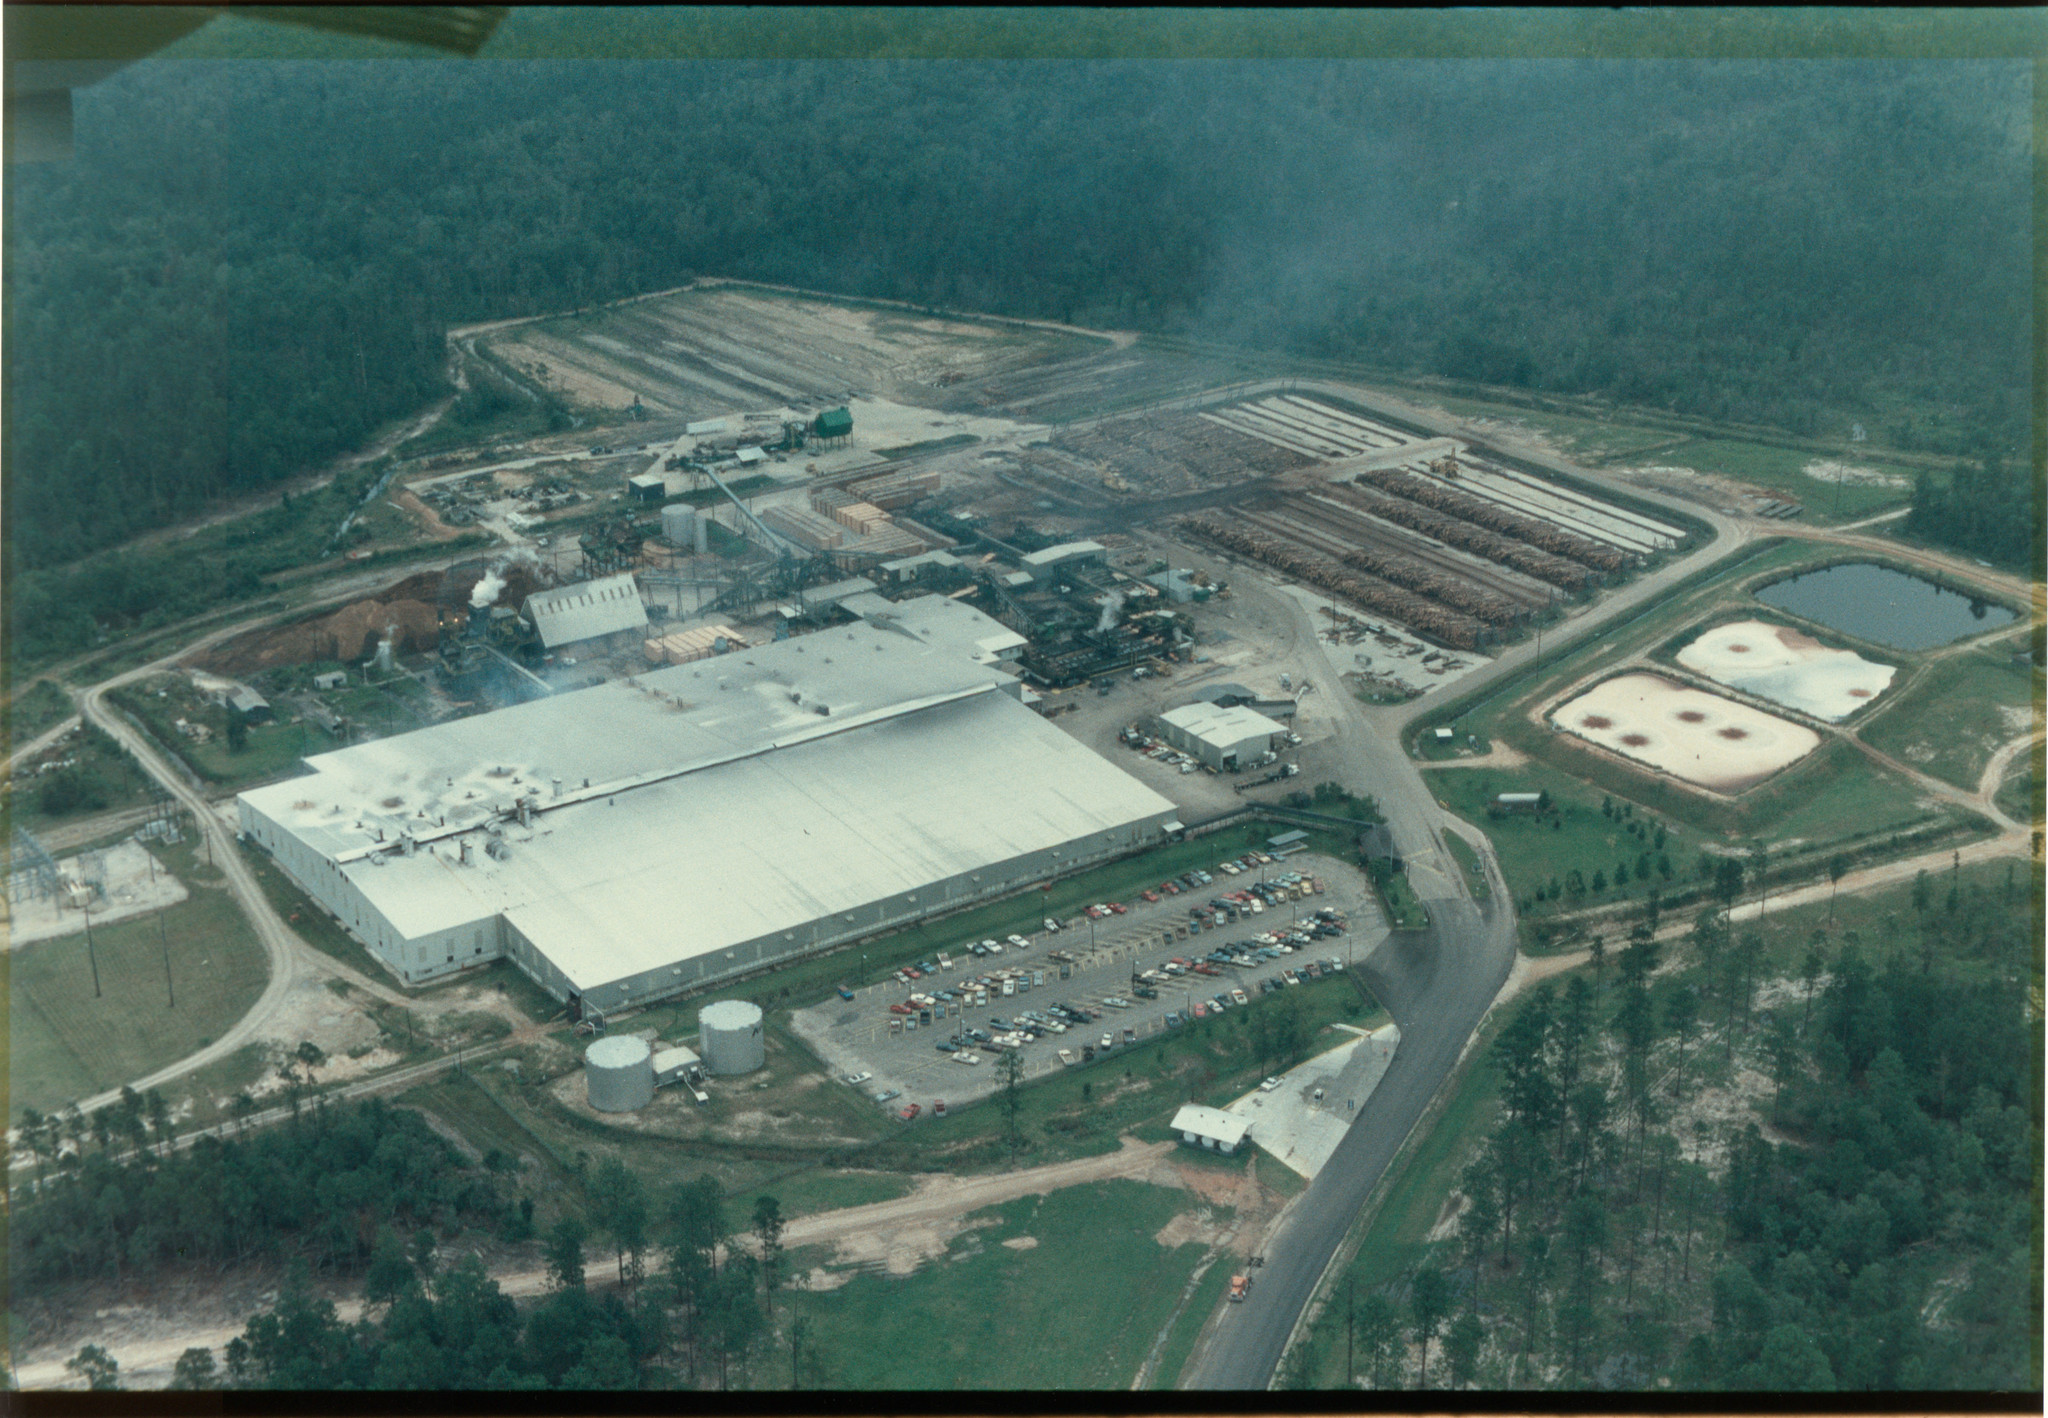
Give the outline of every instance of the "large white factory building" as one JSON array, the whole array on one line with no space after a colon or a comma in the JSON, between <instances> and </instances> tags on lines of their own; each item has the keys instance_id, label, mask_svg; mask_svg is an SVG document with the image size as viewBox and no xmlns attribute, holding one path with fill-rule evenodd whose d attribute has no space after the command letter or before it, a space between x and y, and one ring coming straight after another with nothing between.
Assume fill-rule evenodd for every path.
<instances>
[{"instance_id":1,"label":"large white factory building","mask_svg":"<svg viewBox=\"0 0 2048 1418\"><path fill-rule=\"evenodd\" d=\"M948 635L864 623L674 667L306 759L310 774L240 795L241 829L407 982L425 981L504 954L556 997L607 1011L769 965L1144 846L1177 829L1174 806L1022 705L1018 682Z\"/></svg>"}]
</instances>

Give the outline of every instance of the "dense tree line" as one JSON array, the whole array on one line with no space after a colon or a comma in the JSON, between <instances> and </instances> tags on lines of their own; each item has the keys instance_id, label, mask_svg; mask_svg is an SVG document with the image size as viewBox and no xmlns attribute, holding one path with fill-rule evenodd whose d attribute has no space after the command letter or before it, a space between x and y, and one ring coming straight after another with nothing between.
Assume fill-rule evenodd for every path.
<instances>
[{"instance_id":1,"label":"dense tree line","mask_svg":"<svg viewBox=\"0 0 2048 1418\"><path fill-rule=\"evenodd\" d=\"M30 1197L17 1203L10 1226L10 1265L17 1286L42 1288L74 1281L151 1274L172 1265L299 1257L320 1271L352 1274L369 1264L379 1227L450 1233L472 1224L516 1240L532 1214L530 1200L515 1206L501 1177L510 1164L494 1153L487 1168L472 1167L416 1113L374 1099L346 1105L301 1107L306 1058L298 1055L285 1064L294 1116L287 1124L223 1138L209 1135L179 1149L175 1125L159 1094L125 1094L119 1103L91 1114L23 1115L21 1135L38 1162ZM246 1118L255 1108L244 1101L235 1111Z\"/></svg>"},{"instance_id":2,"label":"dense tree line","mask_svg":"<svg viewBox=\"0 0 2048 1418\"><path fill-rule=\"evenodd\" d=\"M408 1245L389 1227L378 1231L362 1284L367 1311L355 1324L342 1324L332 1302L316 1297L298 1270L272 1307L254 1316L217 1362L210 1350L189 1350L179 1367L177 1387L345 1390L627 1390L645 1387L743 1387L751 1364L761 1361L780 1278L782 1220L774 1197L758 1198L750 1220L758 1254L736 1248L729 1230L729 1201L711 1176L676 1183L658 1197L614 1159L586 1178L591 1220L565 1213L544 1239L550 1288L543 1298L523 1307L504 1294L473 1254L439 1267L430 1236ZM597 1237L618 1256L620 1286L594 1294L586 1283L586 1244ZM804 1350L804 1326L792 1319L790 1374L799 1383L819 1376L817 1356ZM644 1273L650 1255L665 1262L658 1276Z\"/></svg>"},{"instance_id":3,"label":"dense tree line","mask_svg":"<svg viewBox=\"0 0 2048 1418\"><path fill-rule=\"evenodd\" d=\"M1458 1237L1394 1284L1355 1294L1294 1361L1293 1377L1304 1382L1335 1345L1368 1385L1646 1389L1664 1380L1691 1390L2034 1390L2040 1383L2038 1021L2027 1018L2021 985L2032 976L2038 921L2012 879L2002 888L1928 886L1879 949L1820 931L1795 952L1767 1010L1758 1003L1771 961L1761 934L1729 931L1722 911L1701 913L1675 970L1663 970L1648 930L1559 990L1542 987L1493 1045L1500 1081L1500 1118L1462 1175ZM1720 1126L1681 1119L1699 1091L1732 1086L1746 1072L1764 1074L1763 1119Z\"/></svg>"},{"instance_id":4,"label":"dense tree line","mask_svg":"<svg viewBox=\"0 0 2048 1418\"><path fill-rule=\"evenodd\" d=\"M76 159L9 173L10 415L7 438L14 557L45 567L303 470L441 391L447 325L583 305L715 272L963 308L1129 326L1538 389L1585 393L1823 432L1844 412L1899 415L1915 443L1956 450L2017 444L2027 408L2029 174L2024 67L1993 64L1578 62L859 63L311 63L154 61L80 93Z\"/></svg>"},{"instance_id":5,"label":"dense tree line","mask_svg":"<svg viewBox=\"0 0 2048 1418\"><path fill-rule=\"evenodd\" d=\"M1916 478L1911 508L1903 527L1907 534L1968 551L2003 564L2034 569L2040 529L2035 513L2036 487L2030 479L2007 471L2003 460L1994 456L1975 463L1958 464L1947 479L1923 472Z\"/></svg>"}]
</instances>

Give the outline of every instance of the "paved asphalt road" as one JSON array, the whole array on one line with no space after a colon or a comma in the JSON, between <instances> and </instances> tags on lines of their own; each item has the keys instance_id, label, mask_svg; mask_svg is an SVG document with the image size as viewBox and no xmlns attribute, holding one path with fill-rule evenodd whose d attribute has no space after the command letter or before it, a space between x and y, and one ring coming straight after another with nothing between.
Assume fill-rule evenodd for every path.
<instances>
[{"instance_id":1,"label":"paved asphalt road","mask_svg":"<svg viewBox=\"0 0 2048 1418\"><path fill-rule=\"evenodd\" d=\"M1470 899L1458 867L1440 841L1449 814L1438 805L1401 747L1401 732L1417 718L1435 711L1431 700L1376 711L1347 696L1331 749L1347 786L1375 796L1432 921L1426 931L1393 935L1362 967L1364 978L1401 1028L1402 1041L1385 1076L1331 1158L1265 1246L1265 1263L1246 1302L1219 1307L1180 1378L1182 1388L1263 1389L1269 1385L1304 1309L1369 1195L1447 1078L1512 968L1516 949L1514 913L1486 838L1470 830L1493 888L1484 909ZM1747 526L1702 508L1629 487L1629 495L1712 523L1717 536L1704 547L1609 596L1591 612L1545 637L1550 655L1659 598L1671 583L1731 554L1749 538ZM1296 642L1320 660L1315 680L1339 696L1342 679L1304 608L1252 575L1232 577L1238 595L1286 598L1306 630ZM1516 646L1457 685L1461 693L1513 672L1535 655L1534 645ZM1382 401L1364 391L1303 381L1300 387L1338 393L1367 406ZM1505 450L1553 467L1558 461L1509 444ZM1597 485L1608 481L1573 467L1571 473ZM1419 423L1415 410L1397 412Z\"/></svg>"}]
</instances>

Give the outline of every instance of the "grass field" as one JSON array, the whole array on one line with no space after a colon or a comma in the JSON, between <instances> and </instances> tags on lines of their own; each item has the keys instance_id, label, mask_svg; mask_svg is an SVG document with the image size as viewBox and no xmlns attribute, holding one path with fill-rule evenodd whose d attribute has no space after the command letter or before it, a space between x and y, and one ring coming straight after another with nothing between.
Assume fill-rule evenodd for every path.
<instances>
[{"instance_id":1,"label":"grass field","mask_svg":"<svg viewBox=\"0 0 2048 1418\"><path fill-rule=\"evenodd\" d=\"M1910 481L1912 469L1855 456L1846 458L1766 444L1719 438L1692 438L1656 453L1653 461L1722 475L1758 486L1806 507L1802 520L1819 523L1852 520L1908 503L1911 488L1831 484L1806 475L1805 466L1816 461L1842 461Z\"/></svg>"},{"instance_id":2,"label":"grass field","mask_svg":"<svg viewBox=\"0 0 2048 1418\"><path fill-rule=\"evenodd\" d=\"M944 1262L927 1265L905 1278L860 1275L837 1290L798 1298L837 1383L844 1388L929 1390L1108 1389L1128 1386L1176 1307L1205 1247L1191 1242L1170 1249L1153 1238L1189 1201L1177 1191L1130 1181L1111 1181L1028 1197L975 1214L983 1224L953 1240ZM1029 1249L1006 1248L1002 1242L1027 1237L1037 1243Z\"/></svg>"},{"instance_id":3,"label":"grass field","mask_svg":"<svg viewBox=\"0 0 2048 1418\"><path fill-rule=\"evenodd\" d=\"M1175 1387L1205 1324L1221 1302L1234 1268L1228 1257L1220 1257L1204 1275L1187 1301L1166 1342L1161 1348L1158 1362L1151 1376L1149 1387L1154 1390L1170 1390ZM1272 1172L1289 1176L1297 1175L1277 1166Z\"/></svg>"},{"instance_id":4,"label":"grass field","mask_svg":"<svg viewBox=\"0 0 2048 1418\"><path fill-rule=\"evenodd\" d=\"M26 946L8 955L10 1106L51 1110L85 1094L120 1084L197 1050L221 1035L253 1005L269 978L266 956L228 895L204 889L162 913L163 941L155 918L147 917L93 927L90 956L84 932ZM169 1007L164 960L167 941L176 1008ZM96 962L101 992L95 996L93 970Z\"/></svg>"},{"instance_id":5,"label":"grass field","mask_svg":"<svg viewBox=\"0 0 2048 1418\"><path fill-rule=\"evenodd\" d=\"M2026 666L2015 666L2003 650L1997 653L1966 652L1934 664L1894 702L1883 706L1861 735L1866 742L1932 776L1972 792L1997 747L2031 728L2036 675Z\"/></svg>"}]
</instances>

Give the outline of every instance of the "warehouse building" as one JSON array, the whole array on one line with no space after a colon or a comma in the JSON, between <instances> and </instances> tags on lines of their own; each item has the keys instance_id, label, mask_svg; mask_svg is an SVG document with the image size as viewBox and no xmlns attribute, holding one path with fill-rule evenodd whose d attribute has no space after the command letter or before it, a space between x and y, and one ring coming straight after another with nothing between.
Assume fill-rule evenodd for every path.
<instances>
[{"instance_id":1,"label":"warehouse building","mask_svg":"<svg viewBox=\"0 0 2048 1418\"><path fill-rule=\"evenodd\" d=\"M1249 766L1270 752L1276 739L1285 737L1287 730L1280 724L1245 706L1225 707L1201 701L1159 715L1160 736L1173 747L1196 758L1212 768L1227 771Z\"/></svg>"},{"instance_id":2,"label":"warehouse building","mask_svg":"<svg viewBox=\"0 0 2048 1418\"><path fill-rule=\"evenodd\" d=\"M1107 551L1099 542L1084 540L1055 545L1022 557L1021 568L1032 582L1049 582L1057 579L1063 568L1067 570L1103 566Z\"/></svg>"},{"instance_id":3,"label":"warehouse building","mask_svg":"<svg viewBox=\"0 0 2048 1418\"><path fill-rule=\"evenodd\" d=\"M1042 879L1153 844L1179 828L1173 805L1023 706L1017 681L941 643L862 623L642 675L307 758L310 774L240 795L241 829L401 978L415 984L503 955L572 1008L606 1011L704 985L1015 890Z\"/></svg>"},{"instance_id":4,"label":"warehouse building","mask_svg":"<svg viewBox=\"0 0 2048 1418\"><path fill-rule=\"evenodd\" d=\"M631 572L530 594L524 605L524 617L532 624L545 648L550 652L592 641L602 641L609 645L622 643L627 635L640 640L647 624L646 611Z\"/></svg>"},{"instance_id":5,"label":"warehouse building","mask_svg":"<svg viewBox=\"0 0 2048 1418\"><path fill-rule=\"evenodd\" d=\"M1201 1105L1190 1104L1182 1107L1176 1114L1170 1125L1184 1144L1227 1154L1233 1153L1252 1128L1251 1121L1236 1114Z\"/></svg>"}]
</instances>

